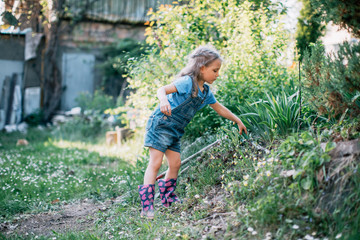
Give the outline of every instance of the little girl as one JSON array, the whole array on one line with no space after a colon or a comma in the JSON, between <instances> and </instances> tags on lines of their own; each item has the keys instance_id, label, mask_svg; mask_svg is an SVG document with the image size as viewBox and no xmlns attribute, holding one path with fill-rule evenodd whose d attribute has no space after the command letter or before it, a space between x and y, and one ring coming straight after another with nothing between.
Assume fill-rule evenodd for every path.
<instances>
[{"instance_id":1,"label":"little girl","mask_svg":"<svg viewBox=\"0 0 360 240\"><path fill-rule=\"evenodd\" d=\"M141 217L142 216L152 219L154 216L154 209L153 204L155 193L155 185L156 177L161 166L164 154L167 159L169 168L165 176L164 180L158 180L161 201L165 207L169 207L172 203L180 201L174 192L176 187L176 181L181 164L180 155L180 139L184 133L184 129L198 110L209 104L220 115L238 124L240 135L244 130L247 134L246 128L240 119L224 106L217 102L212 92L207 84L211 84L217 79L222 62L222 58L216 50L210 47L203 46L197 48L189 57L188 65L180 72L178 79L174 82L158 89L157 94L160 104L152 114L147 122L145 140L145 146L149 147L150 155L150 161L145 173L144 180L144 184L138 186L139 193L142 205Z\"/></svg>"}]
</instances>

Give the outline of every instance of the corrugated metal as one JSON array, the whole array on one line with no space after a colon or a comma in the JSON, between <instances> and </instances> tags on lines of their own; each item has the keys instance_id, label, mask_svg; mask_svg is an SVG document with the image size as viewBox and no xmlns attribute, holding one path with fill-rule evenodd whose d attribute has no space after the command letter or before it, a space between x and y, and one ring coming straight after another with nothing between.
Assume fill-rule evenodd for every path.
<instances>
[{"instance_id":1,"label":"corrugated metal","mask_svg":"<svg viewBox=\"0 0 360 240\"><path fill-rule=\"evenodd\" d=\"M175 0L81 0L83 1L75 0L66 0L66 4L69 8L71 12L78 13L85 9L86 9L86 17L92 19L101 21L118 22L126 22L139 23L144 22L148 20L147 11L148 13L149 8L157 9L161 4L170 4Z\"/></svg>"}]
</instances>

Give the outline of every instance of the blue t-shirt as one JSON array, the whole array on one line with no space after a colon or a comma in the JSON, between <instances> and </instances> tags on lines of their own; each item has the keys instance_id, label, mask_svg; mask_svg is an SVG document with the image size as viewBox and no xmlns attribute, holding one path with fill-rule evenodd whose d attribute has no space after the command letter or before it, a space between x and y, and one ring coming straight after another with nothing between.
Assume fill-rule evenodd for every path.
<instances>
[{"instance_id":1,"label":"blue t-shirt","mask_svg":"<svg viewBox=\"0 0 360 240\"><path fill-rule=\"evenodd\" d=\"M177 92L167 95L168 100L171 106L171 109L173 109L179 105L183 102L189 97L190 97L192 88L192 80L190 76L183 76L175 81L174 84L177 90ZM212 104L216 103L216 100L209 87L209 93L208 93L204 102L200 107L199 110L208 104ZM198 88L198 96L202 98L204 98L205 94Z\"/></svg>"}]
</instances>

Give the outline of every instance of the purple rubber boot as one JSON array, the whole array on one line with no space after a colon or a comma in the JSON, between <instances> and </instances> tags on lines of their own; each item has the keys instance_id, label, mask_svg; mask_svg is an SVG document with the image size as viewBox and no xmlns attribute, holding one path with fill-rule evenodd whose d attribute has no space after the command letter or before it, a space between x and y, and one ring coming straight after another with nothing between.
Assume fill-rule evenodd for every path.
<instances>
[{"instance_id":1,"label":"purple rubber boot","mask_svg":"<svg viewBox=\"0 0 360 240\"><path fill-rule=\"evenodd\" d=\"M138 188L141 202L142 206L141 216L149 219L153 219L154 217L154 209L153 205L155 192L155 184L149 184L147 185L139 185Z\"/></svg>"},{"instance_id":2,"label":"purple rubber boot","mask_svg":"<svg viewBox=\"0 0 360 240\"><path fill-rule=\"evenodd\" d=\"M174 192L175 192L176 187L176 183L177 179L166 179L168 180L159 179L158 182L160 193L161 203L162 201L163 206L168 207L170 207L172 203L177 202L181 202Z\"/></svg>"}]
</instances>

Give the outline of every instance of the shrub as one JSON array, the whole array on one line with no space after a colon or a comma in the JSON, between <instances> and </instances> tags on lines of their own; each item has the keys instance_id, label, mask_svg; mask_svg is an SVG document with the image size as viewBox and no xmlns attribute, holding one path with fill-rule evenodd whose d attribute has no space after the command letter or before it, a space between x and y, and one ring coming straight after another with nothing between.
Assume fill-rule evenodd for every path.
<instances>
[{"instance_id":1,"label":"shrub","mask_svg":"<svg viewBox=\"0 0 360 240\"><path fill-rule=\"evenodd\" d=\"M359 14L360 10L360 6L357 0L350 0L346 1L338 0L330 0L332 1L324 0L310 0L318 9L318 11L323 13L323 16L326 21L329 22L331 21L345 29L346 29L353 33L355 36L360 37L360 19Z\"/></svg>"},{"instance_id":2,"label":"shrub","mask_svg":"<svg viewBox=\"0 0 360 240\"><path fill-rule=\"evenodd\" d=\"M214 0L208 1L193 0L186 5L163 5L157 12L149 11L150 17L149 26L146 30L147 37L146 41L152 48L147 51L148 55L139 60L131 62L130 87L137 90L130 97L129 106L142 110L144 115L149 114L149 110L157 104L156 91L160 86L170 83L174 75L178 73L184 66L186 62L186 56L199 45L210 44L219 49L226 58L219 79L215 85L217 99L233 111L237 109L237 106L251 96L259 98L263 96L266 91L276 93L282 90L281 86L286 89L291 89L293 76L284 66L282 61L289 42L289 36L280 23L280 16L275 14L268 9L260 6L254 8L252 4L247 1L239 3L233 0L221 1ZM219 127L220 120L210 121L202 125L199 118L194 118L192 122L193 128L186 129L196 136L200 132L196 129L198 125L200 129ZM208 114L209 110L203 110L200 114L204 115Z\"/></svg>"},{"instance_id":3,"label":"shrub","mask_svg":"<svg viewBox=\"0 0 360 240\"><path fill-rule=\"evenodd\" d=\"M305 54L304 59L303 69L305 77L304 82L304 88L305 98L310 105L321 115L325 115L331 118L340 119L346 115L351 118L356 117L360 112L360 76L359 72L360 66L360 43L352 45L345 43L341 45L339 51L330 55L325 55L324 47L318 43L311 47L311 52Z\"/></svg>"},{"instance_id":4,"label":"shrub","mask_svg":"<svg viewBox=\"0 0 360 240\"><path fill-rule=\"evenodd\" d=\"M145 52L146 46L143 42L132 39L122 39L104 48L103 53L106 60L101 64L97 66L103 71L104 75L102 83L103 88L105 93L112 96L114 98L120 97L123 101L125 97L126 77L128 73L128 64L129 60L133 60L142 56Z\"/></svg>"},{"instance_id":5,"label":"shrub","mask_svg":"<svg viewBox=\"0 0 360 240\"><path fill-rule=\"evenodd\" d=\"M107 109L115 107L115 105L113 97L107 95L100 90L96 90L93 96L92 94L86 92L79 94L79 95L76 99L76 101L83 112L87 110L95 110L101 113L105 111Z\"/></svg>"}]
</instances>

